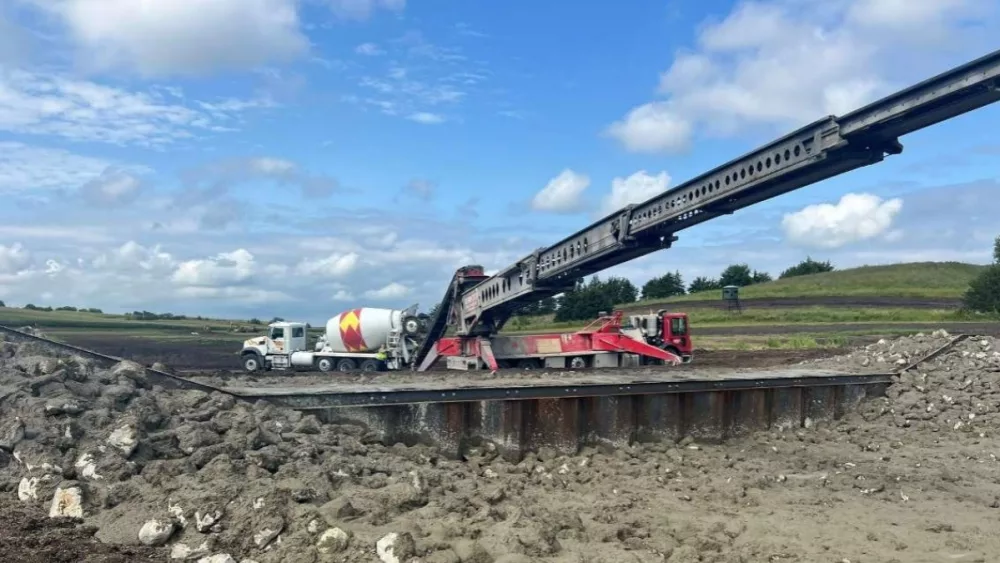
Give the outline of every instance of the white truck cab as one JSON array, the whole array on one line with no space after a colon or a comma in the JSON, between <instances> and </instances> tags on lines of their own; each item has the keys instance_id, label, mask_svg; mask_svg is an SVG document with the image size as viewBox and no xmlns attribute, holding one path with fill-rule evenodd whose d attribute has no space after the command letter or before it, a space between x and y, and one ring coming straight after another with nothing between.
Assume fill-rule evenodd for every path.
<instances>
[{"instance_id":1,"label":"white truck cab","mask_svg":"<svg viewBox=\"0 0 1000 563\"><path fill-rule=\"evenodd\" d=\"M241 353L244 369L250 373L271 367L289 367L289 356L296 352L305 351L307 346L307 328L305 323L280 321L269 324L267 334L249 339L244 341Z\"/></svg>"}]
</instances>

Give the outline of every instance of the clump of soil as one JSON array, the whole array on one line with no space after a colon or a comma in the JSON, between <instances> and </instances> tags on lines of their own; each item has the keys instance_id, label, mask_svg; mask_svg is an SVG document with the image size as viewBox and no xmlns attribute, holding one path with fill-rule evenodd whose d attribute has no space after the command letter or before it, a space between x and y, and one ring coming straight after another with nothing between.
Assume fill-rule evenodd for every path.
<instances>
[{"instance_id":1,"label":"clump of soil","mask_svg":"<svg viewBox=\"0 0 1000 563\"><path fill-rule=\"evenodd\" d=\"M838 421L793 430L764 432L727 444L669 443L641 444L613 451L587 449L571 457L543 449L516 463L507 462L488 444L457 460L444 459L429 448L379 445L363 427L323 424L313 416L264 404L246 404L220 393L168 390L155 386L139 366L128 361L106 370L80 358L56 355L33 344L0 343L0 510L28 524L0 531L1 540L90 552L86 561L147 560L153 555L203 563L340 562L432 563L617 562L723 563L752 562L991 561L989 553L1000 553L1000 538L992 532L1000 515L1000 487L996 479L1000 441L993 435L1000 419L1000 366L993 339L975 338L901 376L885 398L868 401ZM828 366L871 371L871 362L888 367L941 345L947 339L941 334L880 343L827 362ZM96 546L85 529L65 527L53 514L74 517L95 529Z\"/></svg>"}]
</instances>

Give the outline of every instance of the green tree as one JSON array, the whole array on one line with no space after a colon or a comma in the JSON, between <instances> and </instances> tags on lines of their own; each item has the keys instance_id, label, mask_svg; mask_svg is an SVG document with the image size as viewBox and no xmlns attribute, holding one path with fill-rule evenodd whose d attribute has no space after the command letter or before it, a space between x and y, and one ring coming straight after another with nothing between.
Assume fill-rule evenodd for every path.
<instances>
[{"instance_id":1,"label":"green tree","mask_svg":"<svg viewBox=\"0 0 1000 563\"><path fill-rule=\"evenodd\" d=\"M833 271L836 268L828 261L824 262L814 261L811 257L807 257L806 259L797 264L786 269L779 275L779 279L785 278Z\"/></svg>"},{"instance_id":2,"label":"green tree","mask_svg":"<svg viewBox=\"0 0 1000 563\"><path fill-rule=\"evenodd\" d=\"M672 273L667 273L662 276L651 279L644 284L641 291L642 299L661 299L684 294L685 288L682 277L679 271Z\"/></svg>"},{"instance_id":3,"label":"green tree","mask_svg":"<svg viewBox=\"0 0 1000 563\"><path fill-rule=\"evenodd\" d=\"M1 300L0 301L0 308L4 308L6 307L5 303Z\"/></svg>"},{"instance_id":4,"label":"green tree","mask_svg":"<svg viewBox=\"0 0 1000 563\"><path fill-rule=\"evenodd\" d=\"M963 305L966 309L977 312L985 313L1000 314L1000 236L995 237L993 253L994 262L972 280L969 287L963 296Z\"/></svg>"},{"instance_id":5,"label":"green tree","mask_svg":"<svg viewBox=\"0 0 1000 563\"><path fill-rule=\"evenodd\" d=\"M594 319L601 311L610 313L615 305L635 302L638 296L638 289L628 280L624 278L613 277L603 282L595 275L587 284L582 280L578 280L574 288L564 293L558 301L558 305L555 316L557 322Z\"/></svg>"},{"instance_id":6,"label":"green tree","mask_svg":"<svg viewBox=\"0 0 1000 563\"><path fill-rule=\"evenodd\" d=\"M721 289L722 285L718 279L703 277L700 276L695 278L688 287L688 293L695 293Z\"/></svg>"},{"instance_id":7,"label":"green tree","mask_svg":"<svg viewBox=\"0 0 1000 563\"><path fill-rule=\"evenodd\" d=\"M753 284L753 279L750 268L747 264L734 264L727 267L720 276L719 282L723 287L731 285L740 286L747 286Z\"/></svg>"},{"instance_id":8,"label":"green tree","mask_svg":"<svg viewBox=\"0 0 1000 563\"><path fill-rule=\"evenodd\" d=\"M761 272L754 270L751 277L752 284L764 283L773 281L773 279L769 273L765 272Z\"/></svg>"}]
</instances>

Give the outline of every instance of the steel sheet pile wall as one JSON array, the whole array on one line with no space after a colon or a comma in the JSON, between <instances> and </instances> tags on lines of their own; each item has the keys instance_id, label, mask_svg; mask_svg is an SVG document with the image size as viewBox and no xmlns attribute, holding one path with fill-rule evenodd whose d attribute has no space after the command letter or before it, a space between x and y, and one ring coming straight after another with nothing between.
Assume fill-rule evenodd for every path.
<instances>
[{"instance_id":1,"label":"steel sheet pile wall","mask_svg":"<svg viewBox=\"0 0 1000 563\"><path fill-rule=\"evenodd\" d=\"M702 442L721 441L759 430L799 428L817 422L839 419L866 397L883 395L887 384L880 382L768 389L749 389L661 394L433 403L360 407L332 407L309 410L327 422L362 423L386 445L402 442L408 444L422 443L434 445L445 455L456 458L469 448L488 442L494 444L505 458L514 461L521 459L526 452L548 447L565 454L574 454L583 446L621 447L635 442L676 441L688 436Z\"/></svg>"}]
</instances>

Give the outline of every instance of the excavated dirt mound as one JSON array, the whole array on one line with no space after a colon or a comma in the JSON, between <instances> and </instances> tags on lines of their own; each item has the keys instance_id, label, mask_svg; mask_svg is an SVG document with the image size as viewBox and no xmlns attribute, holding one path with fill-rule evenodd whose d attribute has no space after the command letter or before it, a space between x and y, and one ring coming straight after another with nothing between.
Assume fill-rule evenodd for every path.
<instances>
[{"instance_id":1,"label":"excavated dirt mound","mask_svg":"<svg viewBox=\"0 0 1000 563\"><path fill-rule=\"evenodd\" d=\"M1000 551L1000 496L997 429L1000 417L1000 355L992 338L973 338L901 377L885 398L870 400L840 421L786 432L766 432L724 445L680 443L648 444L610 452L588 449L573 457L542 450L515 464L504 461L487 445L458 460L442 459L427 447L380 446L360 427L320 424L314 417L261 404L242 404L222 395L153 387L137 365L125 362L107 371L73 357L56 358L31 344L0 343L0 492L4 517L0 541L92 550L86 561L148 560L150 549L171 560L209 563L367 561L403 563L644 562L988 562ZM941 334L883 343L820 363L866 371L930 351L946 341ZM66 517L82 520L105 546L94 546L85 528L59 528ZM44 524L38 513L60 517Z\"/></svg>"}]
</instances>

